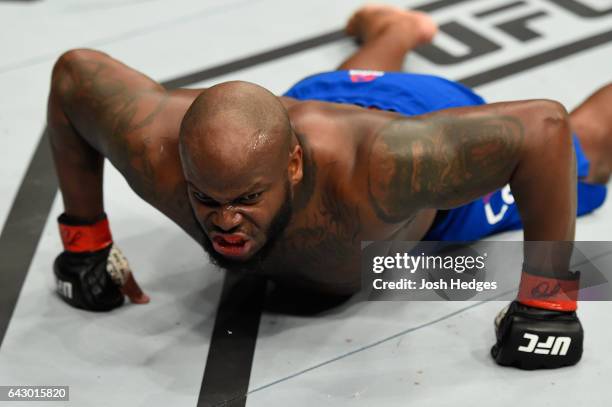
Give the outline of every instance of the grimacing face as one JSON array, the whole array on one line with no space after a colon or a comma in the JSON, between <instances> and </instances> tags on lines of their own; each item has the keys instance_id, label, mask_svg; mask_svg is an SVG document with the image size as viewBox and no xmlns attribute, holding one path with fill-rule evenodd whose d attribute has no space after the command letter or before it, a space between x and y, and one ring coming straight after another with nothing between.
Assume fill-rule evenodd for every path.
<instances>
[{"instance_id":1,"label":"grimacing face","mask_svg":"<svg viewBox=\"0 0 612 407\"><path fill-rule=\"evenodd\" d=\"M227 170L227 166L214 165L210 166L197 165L198 169L188 163L183 163L188 189L189 200L196 218L207 237L202 244L214 263L225 269L233 270L256 269L278 239L289 222L292 214L293 187L301 180L301 148L298 144L285 160L267 160L262 156L261 164L246 171L235 171Z\"/></svg>"}]
</instances>

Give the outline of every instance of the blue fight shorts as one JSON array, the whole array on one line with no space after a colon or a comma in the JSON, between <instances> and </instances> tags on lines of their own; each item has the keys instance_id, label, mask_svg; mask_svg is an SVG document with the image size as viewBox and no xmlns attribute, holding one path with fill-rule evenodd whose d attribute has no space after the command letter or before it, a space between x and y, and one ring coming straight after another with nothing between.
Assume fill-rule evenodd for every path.
<instances>
[{"instance_id":1,"label":"blue fight shorts","mask_svg":"<svg viewBox=\"0 0 612 407\"><path fill-rule=\"evenodd\" d=\"M303 100L315 100L339 103L345 103L397 112L408 116L417 115L454 107L482 105L486 102L471 90L463 85L436 76L404 73L356 70L349 71L336 71L314 75L299 82L286 92L285 96ZM446 240L465 241L476 240L495 233L523 228L509 185L458 208L439 211L432 226L423 240ZM583 215L592 211L602 205L605 200L607 190L606 186L587 184L579 180L578 185L577 216ZM580 146L577 137L573 136L577 162L577 173L579 178L587 177L589 169L589 163Z\"/></svg>"}]
</instances>

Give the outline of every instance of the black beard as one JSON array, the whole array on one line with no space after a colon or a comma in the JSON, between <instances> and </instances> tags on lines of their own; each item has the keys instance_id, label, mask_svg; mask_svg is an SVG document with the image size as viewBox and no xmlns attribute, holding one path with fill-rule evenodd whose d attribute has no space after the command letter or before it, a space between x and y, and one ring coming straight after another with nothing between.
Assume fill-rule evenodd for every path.
<instances>
[{"instance_id":1,"label":"black beard","mask_svg":"<svg viewBox=\"0 0 612 407\"><path fill-rule=\"evenodd\" d=\"M209 256L212 263L230 272L261 272L263 268L263 263L277 243L279 238L289 223L293 212L291 195L289 185L286 186L285 198L281 207L274 216L266 235L267 240L263 247L247 260L242 261L230 259L217 252L214 248L211 240L207 237L204 238L201 244Z\"/></svg>"}]
</instances>

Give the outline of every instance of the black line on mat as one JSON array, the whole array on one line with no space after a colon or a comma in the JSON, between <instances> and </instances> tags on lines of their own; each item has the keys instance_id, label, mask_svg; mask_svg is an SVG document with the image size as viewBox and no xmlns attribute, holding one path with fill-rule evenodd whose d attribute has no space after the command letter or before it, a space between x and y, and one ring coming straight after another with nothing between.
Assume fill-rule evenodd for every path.
<instances>
[{"instance_id":1,"label":"black line on mat","mask_svg":"<svg viewBox=\"0 0 612 407\"><path fill-rule=\"evenodd\" d=\"M475 13L474 16L478 18L480 18L496 14L500 12L504 11L521 6L526 4L525 1L516 1L511 3L510 3L499 6Z\"/></svg>"},{"instance_id":2,"label":"black line on mat","mask_svg":"<svg viewBox=\"0 0 612 407\"><path fill-rule=\"evenodd\" d=\"M165 81L163 85L169 88L176 88L186 86L216 77L234 72L288 56L320 46L326 45L344 39L348 39L342 29L332 31L266 51L255 54L229 62L208 68ZM440 0L434 2L415 7L413 9L425 12L432 12L447 7L475 0Z\"/></svg>"},{"instance_id":3,"label":"black line on mat","mask_svg":"<svg viewBox=\"0 0 612 407\"><path fill-rule=\"evenodd\" d=\"M519 60L514 62L504 64L486 71L463 78L458 81L469 87L476 87L543 65L612 41L612 30L598 34L531 56Z\"/></svg>"},{"instance_id":4,"label":"black line on mat","mask_svg":"<svg viewBox=\"0 0 612 407\"><path fill-rule=\"evenodd\" d=\"M340 40L346 37L340 29L323 34L271 50L252 55L230 62L185 75L175 79L168 80L163 85L172 88L183 87L195 83L226 74L232 73L247 68L277 59Z\"/></svg>"},{"instance_id":5,"label":"black line on mat","mask_svg":"<svg viewBox=\"0 0 612 407\"><path fill-rule=\"evenodd\" d=\"M265 280L252 277L243 278L227 272L212 334L197 406L202 407L219 406L236 407L245 405L260 319L264 301L266 284Z\"/></svg>"},{"instance_id":6,"label":"black line on mat","mask_svg":"<svg viewBox=\"0 0 612 407\"><path fill-rule=\"evenodd\" d=\"M0 236L0 346L1 346L28 270L35 252L58 188L47 137L44 132L40 139L10 210Z\"/></svg>"}]
</instances>

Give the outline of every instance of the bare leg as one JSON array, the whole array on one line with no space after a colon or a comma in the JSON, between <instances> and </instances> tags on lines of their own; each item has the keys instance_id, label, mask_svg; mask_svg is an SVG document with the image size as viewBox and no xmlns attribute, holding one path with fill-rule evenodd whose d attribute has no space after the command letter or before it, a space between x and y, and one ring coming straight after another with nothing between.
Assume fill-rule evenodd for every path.
<instances>
[{"instance_id":1,"label":"bare leg","mask_svg":"<svg viewBox=\"0 0 612 407\"><path fill-rule=\"evenodd\" d=\"M426 13L405 10L397 7L381 5L367 5L358 10L350 19L345 29L348 35L356 37L361 46L358 50L339 66L338 70L355 69L379 70L388 71L401 71L406 54L417 46L431 42L437 31L437 25Z\"/></svg>"},{"instance_id":2,"label":"bare leg","mask_svg":"<svg viewBox=\"0 0 612 407\"><path fill-rule=\"evenodd\" d=\"M570 121L572 129L577 135L584 151L591 164L589 176L584 181L597 184L604 184L609 181L612 170L612 84L608 84L600 89L590 96L570 114Z\"/></svg>"}]
</instances>

